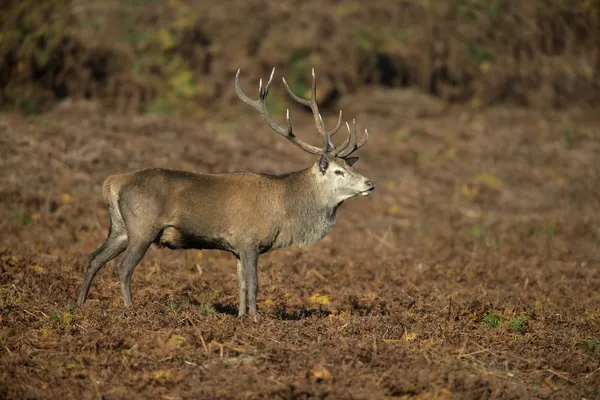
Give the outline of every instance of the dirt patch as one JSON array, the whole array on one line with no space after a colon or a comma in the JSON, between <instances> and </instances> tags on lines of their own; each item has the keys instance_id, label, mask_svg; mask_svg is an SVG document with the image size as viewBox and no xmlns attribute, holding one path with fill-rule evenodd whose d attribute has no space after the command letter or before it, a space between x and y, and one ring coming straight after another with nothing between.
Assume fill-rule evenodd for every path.
<instances>
[{"instance_id":1,"label":"dirt patch","mask_svg":"<svg viewBox=\"0 0 600 400\"><path fill-rule=\"evenodd\" d=\"M2 398L379 398L396 397L430 399L461 398L597 398L600 394L600 220L598 116L574 111L548 114L514 109L493 109L475 114L457 108L423 119L416 113L394 116L392 107L386 117L364 109L357 116L360 129L367 124L372 135L356 168L378 184L374 196L350 201L339 212L335 229L322 242L309 248L281 250L260 258L260 323L236 319L237 289L234 259L221 252L151 250L135 271L133 283L134 310L124 310L112 263L100 272L84 308L73 307L86 258L103 240L109 225L100 190L107 175L153 165L209 172L241 170L284 172L307 166L313 160L271 132L255 114L239 114L236 122L216 119L202 123L170 117L148 116L128 117L105 113L94 104L68 101L46 114L30 118L4 113L0 118L0 393ZM299 135L316 140L310 117L299 113L294 121Z\"/></svg>"}]
</instances>

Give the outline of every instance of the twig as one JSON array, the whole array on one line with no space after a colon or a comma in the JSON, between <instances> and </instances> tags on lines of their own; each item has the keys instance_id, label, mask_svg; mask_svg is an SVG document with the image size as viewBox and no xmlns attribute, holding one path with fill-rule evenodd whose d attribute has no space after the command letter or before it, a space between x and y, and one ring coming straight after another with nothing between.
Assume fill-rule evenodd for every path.
<instances>
[{"instance_id":1,"label":"twig","mask_svg":"<svg viewBox=\"0 0 600 400\"><path fill-rule=\"evenodd\" d=\"M460 359L462 356L465 350L469 339L467 337L464 341L458 356L457 358Z\"/></svg>"},{"instance_id":2,"label":"twig","mask_svg":"<svg viewBox=\"0 0 600 400\"><path fill-rule=\"evenodd\" d=\"M88 376L92 383L93 389L94 387L94 392L96 396L97 399L103 399L103 397L100 391L100 389L98 385L99 382L91 375Z\"/></svg>"},{"instance_id":3,"label":"twig","mask_svg":"<svg viewBox=\"0 0 600 400\"><path fill-rule=\"evenodd\" d=\"M541 370L537 370L529 372L532 374L545 373L549 373L566 381L573 384L576 384L576 382L565 376L567 374L561 372L555 371L551 369L543 369Z\"/></svg>"},{"instance_id":4,"label":"twig","mask_svg":"<svg viewBox=\"0 0 600 400\"><path fill-rule=\"evenodd\" d=\"M389 226L385 233L381 236L381 239L380 243L376 246L375 251L376 252L380 251L381 248L383 244L382 245L382 241L386 240L389 233L390 233L390 229Z\"/></svg>"},{"instance_id":5,"label":"twig","mask_svg":"<svg viewBox=\"0 0 600 400\"><path fill-rule=\"evenodd\" d=\"M383 236L379 236L377 235L369 229L367 229L366 233L378 241L378 245L385 245L392 250L396 251L398 248L385 239L385 235Z\"/></svg>"},{"instance_id":6,"label":"twig","mask_svg":"<svg viewBox=\"0 0 600 400\"><path fill-rule=\"evenodd\" d=\"M201 341L203 347L206 353L209 354L209 351L205 341L202 334L200 330L197 326L188 315L187 318L195 329Z\"/></svg>"},{"instance_id":7,"label":"twig","mask_svg":"<svg viewBox=\"0 0 600 400\"><path fill-rule=\"evenodd\" d=\"M423 352L423 355L429 365L433 364L432 363L431 359L429 357L426 352Z\"/></svg>"},{"instance_id":8,"label":"twig","mask_svg":"<svg viewBox=\"0 0 600 400\"><path fill-rule=\"evenodd\" d=\"M420 289L413 283L409 280L408 279L403 282L405 282L409 284L414 289L418 292L420 293Z\"/></svg>"},{"instance_id":9,"label":"twig","mask_svg":"<svg viewBox=\"0 0 600 400\"><path fill-rule=\"evenodd\" d=\"M470 357L474 355L483 353L490 352L488 349L484 349L480 350L473 352L461 355L461 357Z\"/></svg>"},{"instance_id":10,"label":"twig","mask_svg":"<svg viewBox=\"0 0 600 400\"><path fill-rule=\"evenodd\" d=\"M329 280L326 278L321 274L314 269L311 269L311 272L315 275L320 279L325 282L326 282Z\"/></svg>"},{"instance_id":11,"label":"twig","mask_svg":"<svg viewBox=\"0 0 600 400\"><path fill-rule=\"evenodd\" d=\"M36 316L36 315L32 313L27 310L23 309L23 311L32 316L36 318L40 318Z\"/></svg>"},{"instance_id":12,"label":"twig","mask_svg":"<svg viewBox=\"0 0 600 400\"><path fill-rule=\"evenodd\" d=\"M585 376L585 378L589 378L595 373L599 371L600 371L600 367L598 368Z\"/></svg>"},{"instance_id":13,"label":"twig","mask_svg":"<svg viewBox=\"0 0 600 400\"><path fill-rule=\"evenodd\" d=\"M544 370L570 383L575 384L577 383L565 376L567 374L556 371L555 371L551 369Z\"/></svg>"},{"instance_id":14,"label":"twig","mask_svg":"<svg viewBox=\"0 0 600 400\"><path fill-rule=\"evenodd\" d=\"M220 346L223 346L235 351L239 353L248 353L248 350L243 348L237 347L234 346L229 344L224 343Z\"/></svg>"}]
</instances>

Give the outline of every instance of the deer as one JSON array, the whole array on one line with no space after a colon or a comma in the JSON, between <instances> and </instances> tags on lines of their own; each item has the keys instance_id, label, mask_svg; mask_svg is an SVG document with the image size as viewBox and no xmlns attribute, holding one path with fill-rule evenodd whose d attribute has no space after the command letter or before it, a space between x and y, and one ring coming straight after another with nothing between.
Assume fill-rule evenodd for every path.
<instances>
[{"instance_id":1,"label":"deer","mask_svg":"<svg viewBox=\"0 0 600 400\"><path fill-rule=\"evenodd\" d=\"M296 95L282 77L285 88L294 101L312 110L316 128L322 139L322 146L315 146L301 140L293 132L289 109L286 113L286 128L277 124L266 107L266 101L275 73L274 67L266 86L259 80L259 96L257 100L250 99L241 88L239 69L235 78L235 90L241 101L257 110L270 128L306 152L318 157L316 162L310 167L298 171L280 174L237 172L213 174L158 168L147 168L132 172L109 176L102 185L102 193L108 208L110 223L108 236L104 243L90 255L77 301L78 307L84 304L95 276L104 265L122 253L117 269L121 292L125 307L132 307L131 284L133 271L153 243L159 248L220 250L232 253L236 257L239 292L239 318L247 315L257 317L257 301L258 285L257 268L259 255L283 248L309 246L322 239L332 229L338 208L344 201L357 196L368 196L375 190L375 183L352 169L359 157L349 157L368 141L368 130L357 144L356 121L346 122L347 136L342 145L335 147L331 138L340 130L342 119L341 109L335 128L326 130L317 102L315 73L313 68L309 100Z\"/></svg>"}]
</instances>

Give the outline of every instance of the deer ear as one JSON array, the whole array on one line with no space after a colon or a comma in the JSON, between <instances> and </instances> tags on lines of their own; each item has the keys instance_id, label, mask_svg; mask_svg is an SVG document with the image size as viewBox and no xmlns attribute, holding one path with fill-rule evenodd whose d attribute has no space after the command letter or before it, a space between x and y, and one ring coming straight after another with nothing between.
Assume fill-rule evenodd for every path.
<instances>
[{"instance_id":1,"label":"deer ear","mask_svg":"<svg viewBox=\"0 0 600 400\"><path fill-rule=\"evenodd\" d=\"M346 158L345 159L346 163L351 167L352 166L359 160L359 157L348 157Z\"/></svg>"},{"instance_id":2,"label":"deer ear","mask_svg":"<svg viewBox=\"0 0 600 400\"><path fill-rule=\"evenodd\" d=\"M325 174L329 165L329 163L325 156L321 156L319 159L318 163L319 165L319 169L323 175L324 174Z\"/></svg>"}]
</instances>

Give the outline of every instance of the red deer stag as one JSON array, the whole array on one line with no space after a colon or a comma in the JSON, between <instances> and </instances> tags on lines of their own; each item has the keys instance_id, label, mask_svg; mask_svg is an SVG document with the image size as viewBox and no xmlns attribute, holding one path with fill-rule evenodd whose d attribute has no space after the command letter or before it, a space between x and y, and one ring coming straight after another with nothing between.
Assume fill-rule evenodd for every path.
<instances>
[{"instance_id":1,"label":"red deer stag","mask_svg":"<svg viewBox=\"0 0 600 400\"><path fill-rule=\"evenodd\" d=\"M304 142L293 133L288 109L287 114L287 127L282 127L275 122L266 108L266 99L274 77L274 69L265 87L260 83L258 100L252 100L241 90L239 69L236 75L235 86L238 97L244 102L257 110L272 129L303 150L318 157L314 165L306 169L280 175L270 175L246 172L219 174L208 174L153 168L108 177L103 184L102 193L108 205L111 225L107 239L90 257L78 299L79 306L84 303L95 275L109 261L124 252L118 267L120 286L125 306L132 306L130 286L134 269L152 243L172 249L217 249L231 252L236 257L239 286L239 315L255 315L257 311L257 261L259 255L279 248L310 245L323 238L332 228L337 209L344 200L360 195L369 196L375 188L374 182L353 171L352 166L359 158L349 156L367 142L368 134L357 144L356 123L346 124L348 136L344 143L336 149L330 138L340 129L342 117L341 111L335 128L327 132L320 114L316 99L316 81L313 69L312 75L311 100L306 100L295 95L283 78L284 85L293 99L312 110L314 121L323 141L322 148Z\"/></svg>"}]
</instances>

